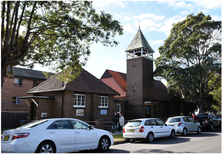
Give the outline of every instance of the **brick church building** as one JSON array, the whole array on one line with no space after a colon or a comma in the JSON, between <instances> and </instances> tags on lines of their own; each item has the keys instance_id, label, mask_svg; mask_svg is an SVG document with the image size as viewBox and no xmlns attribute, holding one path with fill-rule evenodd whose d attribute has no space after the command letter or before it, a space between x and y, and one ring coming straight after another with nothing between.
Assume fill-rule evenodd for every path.
<instances>
[{"instance_id":1,"label":"brick church building","mask_svg":"<svg viewBox=\"0 0 222 154\"><path fill-rule=\"evenodd\" d=\"M153 55L154 51L151 47L146 39L140 29L139 29L132 41L126 50L125 49L127 60L126 58L127 64L127 72L126 74L110 70L106 70L101 78L101 80L120 94L119 96L115 96L114 99L118 112L122 112L126 119L140 118L145 117L158 117L164 120L169 116L170 108L170 103L168 102L167 89L163 83L153 79Z\"/></svg>"},{"instance_id":2,"label":"brick church building","mask_svg":"<svg viewBox=\"0 0 222 154\"><path fill-rule=\"evenodd\" d=\"M127 72L126 74L124 73L108 70L105 71L100 80L95 77L84 69L81 73L79 77L68 83L65 83L57 79L57 74L36 86L28 91L29 96L20 95L20 99L22 99L28 107L28 115L27 122L38 119L47 118L57 118L62 117L77 118L86 121L94 121L100 119L104 121L112 121L113 113L116 111L121 112L127 120L130 119L148 117L158 117L164 120L169 116L170 110L170 103L168 102L167 89L163 83L153 79L153 55L154 51L150 46L140 29L139 29L132 41L126 50Z\"/></svg>"}]
</instances>

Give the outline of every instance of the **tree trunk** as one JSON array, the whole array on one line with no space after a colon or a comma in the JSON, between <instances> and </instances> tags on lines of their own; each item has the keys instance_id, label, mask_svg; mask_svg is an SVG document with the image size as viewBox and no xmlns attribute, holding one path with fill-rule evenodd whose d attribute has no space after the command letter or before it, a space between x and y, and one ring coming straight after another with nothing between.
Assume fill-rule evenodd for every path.
<instances>
[{"instance_id":1,"label":"tree trunk","mask_svg":"<svg viewBox=\"0 0 222 154\"><path fill-rule=\"evenodd\" d=\"M197 102L198 103L198 107L199 113L204 113L205 112L204 105L204 101L203 100L199 98Z\"/></svg>"},{"instance_id":2,"label":"tree trunk","mask_svg":"<svg viewBox=\"0 0 222 154\"><path fill-rule=\"evenodd\" d=\"M1 89L3 86L4 80L5 74L6 76L6 71L7 67L6 58L4 58L3 60L2 58L1 67Z\"/></svg>"}]
</instances>

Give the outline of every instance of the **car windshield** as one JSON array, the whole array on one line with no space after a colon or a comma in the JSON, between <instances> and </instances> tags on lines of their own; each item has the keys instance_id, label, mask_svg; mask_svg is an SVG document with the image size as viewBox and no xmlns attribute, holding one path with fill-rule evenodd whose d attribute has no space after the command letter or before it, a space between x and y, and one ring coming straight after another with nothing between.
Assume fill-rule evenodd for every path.
<instances>
[{"instance_id":1,"label":"car windshield","mask_svg":"<svg viewBox=\"0 0 222 154\"><path fill-rule=\"evenodd\" d=\"M167 123L171 123L180 122L180 118L169 118L167 121Z\"/></svg>"},{"instance_id":2,"label":"car windshield","mask_svg":"<svg viewBox=\"0 0 222 154\"><path fill-rule=\"evenodd\" d=\"M35 121L19 127L16 129L28 128L32 128L37 126L48 121L49 120L37 120Z\"/></svg>"},{"instance_id":3,"label":"car windshield","mask_svg":"<svg viewBox=\"0 0 222 154\"><path fill-rule=\"evenodd\" d=\"M142 121L138 120L136 121L129 121L126 125L126 126L131 127L133 127L140 126L141 122Z\"/></svg>"}]
</instances>

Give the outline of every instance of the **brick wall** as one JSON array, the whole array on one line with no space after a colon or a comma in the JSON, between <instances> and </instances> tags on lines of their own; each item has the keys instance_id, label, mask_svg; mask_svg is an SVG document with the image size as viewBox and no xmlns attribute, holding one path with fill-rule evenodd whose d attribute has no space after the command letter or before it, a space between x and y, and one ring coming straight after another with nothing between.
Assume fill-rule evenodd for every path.
<instances>
[{"instance_id":1,"label":"brick wall","mask_svg":"<svg viewBox=\"0 0 222 154\"><path fill-rule=\"evenodd\" d=\"M20 96L33 96L26 93L32 88L33 88L33 80L29 79L23 79L22 84L22 86L14 86L14 78L10 78L6 77L5 76L3 86L1 89L1 111L4 112L28 112L28 106L23 99L21 102L21 104L12 104L13 97Z\"/></svg>"},{"instance_id":2,"label":"brick wall","mask_svg":"<svg viewBox=\"0 0 222 154\"><path fill-rule=\"evenodd\" d=\"M144 105L144 101L149 101L153 100L153 90L154 92L153 83L153 61L140 57L142 58L128 59L127 62L127 105L126 110L127 116L126 116L128 119L140 117L145 117L146 115L145 107Z\"/></svg>"},{"instance_id":3,"label":"brick wall","mask_svg":"<svg viewBox=\"0 0 222 154\"><path fill-rule=\"evenodd\" d=\"M76 118L85 121L94 121L101 118L105 121L110 121L112 120L113 114L116 109L116 103L114 103L114 96L112 95L106 95L109 96L109 107L107 108L99 108L98 105L98 100L99 94L85 93L83 94L86 94L86 103L85 107L73 107L74 97L74 92L72 91L64 91L64 93L63 100L64 98L63 107L63 118ZM62 93L61 91L59 92L39 93L38 96L55 96L55 100L47 99L41 99L37 100L39 105L40 106L36 108L36 118L41 119L41 113L43 112L47 113L47 117L50 118L59 118L61 117L62 109ZM83 109L84 111L84 116L76 116L76 110L78 109ZM101 109L103 109L107 110L107 114L106 115L102 115L101 113Z\"/></svg>"}]
</instances>

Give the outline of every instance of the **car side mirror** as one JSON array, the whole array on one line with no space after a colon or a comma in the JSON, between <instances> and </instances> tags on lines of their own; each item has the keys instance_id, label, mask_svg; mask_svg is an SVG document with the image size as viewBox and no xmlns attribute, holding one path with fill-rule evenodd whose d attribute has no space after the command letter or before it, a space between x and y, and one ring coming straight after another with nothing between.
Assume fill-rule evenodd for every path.
<instances>
[{"instance_id":1,"label":"car side mirror","mask_svg":"<svg viewBox=\"0 0 222 154\"><path fill-rule=\"evenodd\" d=\"M167 124L164 125L167 126Z\"/></svg>"},{"instance_id":2,"label":"car side mirror","mask_svg":"<svg viewBox=\"0 0 222 154\"><path fill-rule=\"evenodd\" d=\"M94 128L91 124L89 127L90 130Z\"/></svg>"}]
</instances>

